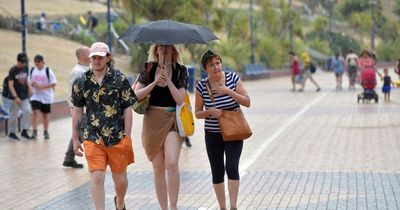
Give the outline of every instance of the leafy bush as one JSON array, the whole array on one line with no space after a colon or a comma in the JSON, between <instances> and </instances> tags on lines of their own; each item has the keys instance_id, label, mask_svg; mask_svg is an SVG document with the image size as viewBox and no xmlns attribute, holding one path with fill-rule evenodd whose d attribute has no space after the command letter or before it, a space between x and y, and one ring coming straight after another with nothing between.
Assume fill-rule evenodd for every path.
<instances>
[{"instance_id":1,"label":"leafy bush","mask_svg":"<svg viewBox=\"0 0 400 210\"><path fill-rule=\"evenodd\" d=\"M400 54L400 49L398 46L400 45L400 41L398 38L396 41L382 42L377 48L377 57L378 61L392 61L397 60Z\"/></svg>"},{"instance_id":2,"label":"leafy bush","mask_svg":"<svg viewBox=\"0 0 400 210\"><path fill-rule=\"evenodd\" d=\"M308 34L307 33L306 38L307 42L310 46L311 47L323 53L332 54L336 52L342 52L343 54L347 53L352 48L354 52L358 52L360 51L360 47L358 43L353 38L337 33L332 32L328 37L328 33L312 32ZM327 47L326 43L328 43Z\"/></svg>"}]
</instances>

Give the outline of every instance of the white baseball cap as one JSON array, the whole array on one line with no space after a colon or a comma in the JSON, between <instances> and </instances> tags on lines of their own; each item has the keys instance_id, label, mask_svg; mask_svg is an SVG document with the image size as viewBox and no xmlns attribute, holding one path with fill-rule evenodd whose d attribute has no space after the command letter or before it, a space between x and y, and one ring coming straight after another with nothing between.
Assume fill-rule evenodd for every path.
<instances>
[{"instance_id":1,"label":"white baseball cap","mask_svg":"<svg viewBox=\"0 0 400 210\"><path fill-rule=\"evenodd\" d=\"M95 56L95 55L103 57L107 55L107 54L111 54L109 49L108 45L102 42L97 42L92 44L89 50L89 57Z\"/></svg>"}]
</instances>

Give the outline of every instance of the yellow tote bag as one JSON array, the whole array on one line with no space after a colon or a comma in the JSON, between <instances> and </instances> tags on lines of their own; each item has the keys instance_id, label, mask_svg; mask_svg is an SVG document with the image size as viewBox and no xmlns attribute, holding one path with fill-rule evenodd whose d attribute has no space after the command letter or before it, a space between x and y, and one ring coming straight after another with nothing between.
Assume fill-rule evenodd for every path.
<instances>
[{"instance_id":1,"label":"yellow tote bag","mask_svg":"<svg viewBox=\"0 0 400 210\"><path fill-rule=\"evenodd\" d=\"M176 108L177 124L179 132L180 137L185 137L193 135L194 131L194 121L192 109L188 93L186 93L184 100L184 101L181 105L177 105Z\"/></svg>"}]
</instances>

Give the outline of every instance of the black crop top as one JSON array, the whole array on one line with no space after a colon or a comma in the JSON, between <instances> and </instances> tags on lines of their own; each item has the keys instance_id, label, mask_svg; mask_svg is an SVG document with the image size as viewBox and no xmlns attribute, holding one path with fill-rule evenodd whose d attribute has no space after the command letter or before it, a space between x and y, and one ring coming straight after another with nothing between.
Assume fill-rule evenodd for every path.
<instances>
[{"instance_id":1,"label":"black crop top","mask_svg":"<svg viewBox=\"0 0 400 210\"><path fill-rule=\"evenodd\" d=\"M150 105L164 107L175 107L176 103L171 94L169 90L168 86L164 87L160 87L157 84L151 92L150 100L149 101ZM177 89L184 87L186 90L188 87L188 75L186 67L184 65L176 64L172 72L172 76L171 80ZM146 69L140 73L138 80L140 83L146 86L153 82L155 79L155 75L158 63L153 63L151 70L147 73Z\"/></svg>"}]
</instances>

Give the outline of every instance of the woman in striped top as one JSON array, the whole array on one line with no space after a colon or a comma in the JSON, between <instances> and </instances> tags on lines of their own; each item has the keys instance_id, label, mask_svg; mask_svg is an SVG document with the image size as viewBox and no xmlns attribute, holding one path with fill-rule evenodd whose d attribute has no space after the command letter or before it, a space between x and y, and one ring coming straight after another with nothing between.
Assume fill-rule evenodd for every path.
<instances>
[{"instance_id":1,"label":"woman in striped top","mask_svg":"<svg viewBox=\"0 0 400 210\"><path fill-rule=\"evenodd\" d=\"M222 72L222 60L220 56L209 49L202 57L201 62L208 75L208 77L200 81L196 86L195 113L196 118L201 119L205 119L205 138L207 153L211 167L214 190L218 200L219 205L221 209L226 209L224 182L225 168L228 178L228 187L230 203L230 209L237 209L237 200L239 185L239 161L243 145L243 140L228 142L223 141L218 122L218 119L222 114L221 110L230 110L235 109L241 105L248 107L250 106L250 99L238 75L233 72ZM208 85L214 100L214 102L210 97L207 87ZM224 164L224 154L226 157L226 161Z\"/></svg>"}]
</instances>

